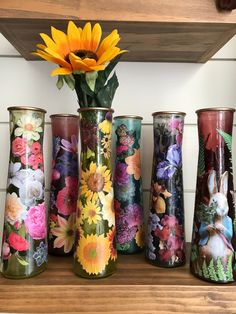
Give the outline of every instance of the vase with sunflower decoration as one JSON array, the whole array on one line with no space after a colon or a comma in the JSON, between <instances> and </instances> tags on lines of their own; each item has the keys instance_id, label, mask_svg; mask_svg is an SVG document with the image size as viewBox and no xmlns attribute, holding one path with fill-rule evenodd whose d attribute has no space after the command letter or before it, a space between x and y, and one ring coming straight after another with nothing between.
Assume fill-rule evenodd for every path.
<instances>
[{"instance_id":1,"label":"vase with sunflower decoration","mask_svg":"<svg viewBox=\"0 0 236 314\"><path fill-rule=\"evenodd\" d=\"M185 112L166 111L164 112L157 112L153 114L154 124L154 147L153 160L152 177L150 199L150 208L147 232L147 238L146 257L149 262L155 265L165 267L175 267L185 264L185 246L184 223L183 177L182 174L182 144L184 120Z\"/></svg>"},{"instance_id":2,"label":"vase with sunflower decoration","mask_svg":"<svg viewBox=\"0 0 236 314\"><path fill-rule=\"evenodd\" d=\"M53 144L52 155L52 163L51 184L50 195L49 218L48 247L50 254L59 255L72 255L75 237L75 223L77 203L78 181L78 140L79 116L70 114L55 114L50 116L51 120Z\"/></svg>"},{"instance_id":3,"label":"vase with sunflower decoration","mask_svg":"<svg viewBox=\"0 0 236 314\"><path fill-rule=\"evenodd\" d=\"M17 279L31 277L37 275L45 269L47 262L47 241L46 210L44 200L44 176L43 153L44 116L46 111L40 108L26 107L8 107L10 114L10 153L6 200L1 261L2 266L1 271L5 277Z\"/></svg>"},{"instance_id":4,"label":"vase with sunflower decoration","mask_svg":"<svg viewBox=\"0 0 236 314\"><path fill-rule=\"evenodd\" d=\"M114 204L115 208L116 224L116 239L118 252L124 254L132 254L142 251L144 247L144 219L143 214L142 191L141 165L140 150L141 124L142 118L143 117L127 115L128 116L118 116L114 118L114 125L116 140L116 154L115 167L114 190L115 200Z\"/></svg>"},{"instance_id":5,"label":"vase with sunflower decoration","mask_svg":"<svg viewBox=\"0 0 236 314\"><path fill-rule=\"evenodd\" d=\"M80 177L76 224L76 232L74 262L74 271L77 275L88 278L101 278L112 274L116 269L116 261L117 257L115 245L115 217L113 203L113 193L111 159L112 110L111 105L116 90L119 84L116 73L111 74L121 55L127 50L122 50L116 46L120 40L119 32L115 29L105 38L101 42L102 30L98 22L92 27L90 22L82 28L77 26L70 20L66 33L55 28L51 27L52 38L45 34L40 34L45 44L39 45L35 55L59 65L60 66L52 71L52 76L58 75L57 87L62 88L64 81L77 95L79 104L81 149L80 160Z\"/></svg>"}]
</instances>

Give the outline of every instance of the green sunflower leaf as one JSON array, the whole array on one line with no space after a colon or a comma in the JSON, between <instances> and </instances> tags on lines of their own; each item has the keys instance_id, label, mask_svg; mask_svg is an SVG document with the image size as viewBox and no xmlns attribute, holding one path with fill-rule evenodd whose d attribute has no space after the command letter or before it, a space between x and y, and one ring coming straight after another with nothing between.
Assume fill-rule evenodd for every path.
<instances>
[{"instance_id":1,"label":"green sunflower leaf","mask_svg":"<svg viewBox=\"0 0 236 314\"><path fill-rule=\"evenodd\" d=\"M88 85L91 90L94 91L95 89L95 85L97 77L98 77L98 73L95 71L93 72L88 72L85 74L85 78Z\"/></svg>"},{"instance_id":2,"label":"green sunflower leaf","mask_svg":"<svg viewBox=\"0 0 236 314\"><path fill-rule=\"evenodd\" d=\"M74 90L75 88L75 80L72 74L68 75L65 75L63 76L64 80L71 90Z\"/></svg>"},{"instance_id":3,"label":"green sunflower leaf","mask_svg":"<svg viewBox=\"0 0 236 314\"><path fill-rule=\"evenodd\" d=\"M119 85L116 73L114 73L112 77L108 80L107 84L102 88L101 88L97 94L97 98L99 105L99 106L109 108L111 107L112 101L114 97L116 90L117 89Z\"/></svg>"},{"instance_id":4,"label":"green sunflower leaf","mask_svg":"<svg viewBox=\"0 0 236 314\"><path fill-rule=\"evenodd\" d=\"M99 71L98 74L96 81L95 88L95 93L98 93L100 89L102 89L106 83L107 80L111 73L115 67L116 65L119 61L121 57L121 55L119 55L113 59L107 66L104 71Z\"/></svg>"},{"instance_id":5,"label":"green sunflower leaf","mask_svg":"<svg viewBox=\"0 0 236 314\"><path fill-rule=\"evenodd\" d=\"M59 74L58 79L56 85L59 90L63 87L64 83L63 77L60 75Z\"/></svg>"}]
</instances>

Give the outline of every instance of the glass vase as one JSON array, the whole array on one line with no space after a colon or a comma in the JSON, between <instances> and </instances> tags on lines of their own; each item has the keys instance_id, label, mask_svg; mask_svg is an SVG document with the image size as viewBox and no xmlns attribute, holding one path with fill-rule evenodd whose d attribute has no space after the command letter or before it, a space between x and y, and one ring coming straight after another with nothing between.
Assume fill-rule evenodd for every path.
<instances>
[{"instance_id":1,"label":"glass vase","mask_svg":"<svg viewBox=\"0 0 236 314\"><path fill-rule=\"evenodd\" d=\"M234 246L236 242L235 231L233 227L236 223L235 218L233 177L232 164L232 132L234 109L230 108L205 108L197 111L198 119L199 150L197 180L192 240L192 245L190 267L193 274L202 279L219 283L226 283L234 280L235 270L233 266L234 262Z\"/></svg>"},{"instance_id":2,"label":"glass vase","mask_svg":"<svg viewBox=\"0 0 236 314\"><path fill-rule=\"evenodd\" d=\"M80 165L80 176L77 217L74 262L74 271L77 275L88 278L101 278L111 275L116 269L117 252L115 245L115 216L113 202L114 201L112 179L111 154L112 109L90 107L80 109L80 136L81 142Z\"/></svg>"},{"instance_id":3,"label":"glass vase","mask_svg":"<svg viewBox=\"0 0 236 314\"><path fill-rule=\"evenodd\" d=\"M116 220L116 236L117 252L124 254L132 254L142 251L144 247L144 223L143 210L142 187L141 169L140 148L141 126L142 117L136 116L119 116L114 118L114 126L116 137L116 153L115 168L114 189L115 201L114 201Z\"/></svg>"},{"instance_id":4,"label":"glass vase","mask_svg":"<svg viewBox=\"0 0 236 314\"><path fill-rule=\"evenodd\" d=\"M31 277L36 275L43 271L46 267L47 261L47 241L46 210L44 200L44 192L45 188L44 181L43 150L44 118L46 111L42 109L30 107L8 107L10 114L10 150L9 167L6 199L2 251L1 259L2 263L2 273L5 277L17 279Z\"/></svg>"},{"instance_id":5,"label":"glass vase","mask_svg":"<svg viewBox=\"0 0 236 314\"><path fill-rule=\"evenodd\" d=\"M153 114L154 142L153 162L150 201L150 210L147 231L147 242L146 257L149 262L155 265L165 267L174 267L183 265L185 262L185 246L184 223L183 177L182 174L182 143L184 120L185 113L169 111L165 112L157 112Z\"/></svg>"},{"instance_id":6,"label":"glass vase","mask_svg":"<svg viewBox=\"0 0 236 314\"><path fill-rule=\"evenodd\" d=\"M55 114L50 116L51 122L53 143L52 156L52 170L50 195L49 218L49 224L48 243L49 253L55 255L69 255L73 252L75 236L75 223L77 203L78 187L78 138L79 116L67 114Z\"/></svg>"}]
</instances>

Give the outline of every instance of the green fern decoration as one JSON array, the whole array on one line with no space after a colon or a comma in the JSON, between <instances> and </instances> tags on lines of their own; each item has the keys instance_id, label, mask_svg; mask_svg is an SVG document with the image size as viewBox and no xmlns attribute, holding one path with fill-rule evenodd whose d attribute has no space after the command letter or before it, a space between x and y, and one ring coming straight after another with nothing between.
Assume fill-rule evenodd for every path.
<instances>
[{"instance_id":1,"label":"green fern decoration","mask_svg":"<svg viewBox=\"0 0 236 314\"><path fill-rule=\"evenodd\" d=\"M217 260L216 266L217 270L217 274L220 281L226 281L226 276L225 272L224 267L223 265L220 257L218 257Z\"/></svg>"},{"instance_id":2,"label":"green fern decoration","mask_svg":"<svg viewBox=\"0 0 236 314\"><path fill-rule=\"evenodd\" d=\"M226 276L226 280L229 281L234 281L233 274L232 263L233 253L229 256L227 264Z\"/></svg>"},{"instance_id":3,"label":"green fern decoration","mask_svg":"<svg viewBox=\"0 0 236 314\"><path fill-rule=\"evenodd\" d=\"M218 129L216 129L218 133L222 136L225 142L228 149L229 149L230 153L232 153L232 137L231 135L227 133L222 130Z\"/></svg>"},{"instance_id":4,"label":"green fern decoration","mask_svg":"<svg viewBox=\"0 0 236 314\"><path fill-rule=\"evenodd\" d=\"M199 138L199 150L198 167L198 177L202 177L204 175L205 171L205 162L204 145L204 137L200 135Z\"/></svg>"},{"instance_id":5,"label":"green fern decoration","mask_svg":"<svg viewBox=\"0 0 236 314\"><path fill-rule=\"evenodd\" d=\"M207 279L209 279L210 275L209 274L208 268L205 259L202 265L202 269L203 277Z\"/></svg>"},{"instance_id":6,"label":"green fern decoration","mask_svg":"<svg viewBox=\"0 0 236 314\"><path fill-rule=\"evenodd\" d=\"M214 260L212 258L211 260L208 267L209 275L209 276L212 281L216 281L217 283L218 279L217 274L215 270Z\"/></svg>"}]
</instances>

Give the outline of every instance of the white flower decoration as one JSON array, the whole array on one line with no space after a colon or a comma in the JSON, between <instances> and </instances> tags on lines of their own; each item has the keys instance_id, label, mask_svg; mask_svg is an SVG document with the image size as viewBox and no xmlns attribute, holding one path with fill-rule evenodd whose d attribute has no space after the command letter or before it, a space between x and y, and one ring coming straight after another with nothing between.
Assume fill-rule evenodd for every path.
<instances>
[{"instance_id":1,"label":"white flower decoration","mask_svg":"<svg viewBox=\"0 0 236 314\"><path fill-rule=\"evenodd\" d=\"M43 131L42 126L41 128L42 123L42 119L40 118L34 118L33 116L27 115L23 115L17 122L18 127L16 128L14 132L15 136L22 136L28 140L34 139L32 140L36 141L39 140L40 136L39 133Z\"/></svg>"}]
</instances>

